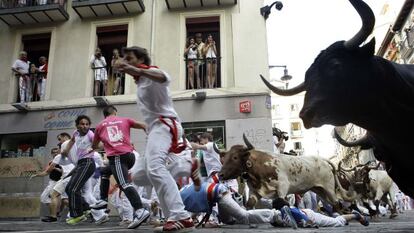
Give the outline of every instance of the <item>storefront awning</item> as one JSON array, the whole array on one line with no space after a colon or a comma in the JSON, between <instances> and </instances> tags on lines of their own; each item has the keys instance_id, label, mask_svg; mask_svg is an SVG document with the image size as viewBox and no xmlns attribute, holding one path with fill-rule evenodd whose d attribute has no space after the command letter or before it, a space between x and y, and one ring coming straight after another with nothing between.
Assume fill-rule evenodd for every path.
<instances>
[{"instance_id":1,"label":"storefront awning","mask_svg":"<svg viewBox=\"0 0 414 233\"><path fill-rule=\"evenodd\" d=\"M72 1L72 7L79 16L81 18L89 18L109 16L125 15L130 14L135 14L144 12L145 8L144 4L142 0L81 0L83 1L77 0Z\"/></svg>"},{"instance_id":2,"label":"storefront awning","mask_svg":"<svg viewBox=\"0 0 414 233\"><path fill-rule=\"evenodd\" d=\"M173 9L190 9L194 8L213 7L228 6L237 4L237 0L165 0L168 9L172 10Z\"/></svg>"}]
</instances>

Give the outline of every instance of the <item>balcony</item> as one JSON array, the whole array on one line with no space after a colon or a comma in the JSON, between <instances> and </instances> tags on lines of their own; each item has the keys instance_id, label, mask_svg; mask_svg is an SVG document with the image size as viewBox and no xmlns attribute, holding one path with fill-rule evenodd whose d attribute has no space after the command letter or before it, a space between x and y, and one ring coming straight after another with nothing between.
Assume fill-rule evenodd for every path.
<instances>
[{"instance_id":1,"label":"balcony","mask_svg":"<svg viewBox=\"0 0 414 233\"><path fill-rule=\"evenodd\" d=\"M145 7L142 0L73 0L72 7L77 14L78 14L80 18L89 18L111 16L115 16L141 13L145 11Z\"/></svg>"},{"instance_id":2,"label":"balcony","mask_svg":"<svg viewBox=\"0 0 414 233\"><path fill-rule=\"evenodd\" d=\"M69 16L66 10L67 5L66 0L0 0L0 20L9 26L13 26L35 24L45 23L52 22L65 21L69 19Z\"/></svg>"},{"instance_id":3,"label":"balcony","mask_svg":"<svg viewBox=\"0 0 414 233\"><path fill-rule=\"evenodd\" d=\"M202 89L221 88L221 57L216 58L206 59L185 59L186 73L186 89Z\"/></svg>"},{"instance_id":4,"label":"balcony","mask_svg":"<svg viewBox=\"0 0 414 233\"><path fill-rule=\"evenodd\" d=\"M167 7L169 10L180 9L189 9L198 8L211 7L230 6L235 5L237 4L237 0L165 0Z\"/></svg>"},{"instance_id":5,"label":"balcony","mask_svg":"<svg viewBox=\"0 0 414 233\"><path fill-rule=\"evenodd\" d=\"M302 137L302 130L292 130L291 133L291 137Z\"/></svg>"}]
</instances>

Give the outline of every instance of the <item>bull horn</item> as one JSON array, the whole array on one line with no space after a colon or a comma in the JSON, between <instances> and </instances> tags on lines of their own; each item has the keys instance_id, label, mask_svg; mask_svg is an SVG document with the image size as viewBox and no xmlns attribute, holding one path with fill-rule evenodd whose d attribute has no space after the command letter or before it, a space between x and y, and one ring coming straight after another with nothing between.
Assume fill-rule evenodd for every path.
<instances>
[{"instance_id":1,"label":"bull horn","mask_svg":"<svg viewBox=\"0 0 414 233\"><path fill-rule=\"evenodd\" d=\"M244 142L246 145L249 151L250 150L254 149L254 147L249 141L244 133L243 134L243 138Z\"/></svg>"},{"instance_id":2,"label":"bull horn","mask_svg":"<svg viewBox=\"0 0 414 233\"><path fill-rule=\"evenodd\" d=\"M260 76L265 85L273 92L278 95L285 96L290 96L295 95L302 92L306 90L306 87L304 82L303 82L299 85L293 88L289 89L281 89L274 86L261 75Z\"/></svg>"},{"instance_id":3,"label":"bull horn","mask_svg":"<svg viewBox=\"0 0 414 233\"><path fill-rule=\"evenodd\" d=\"M349 0L360 16L362 21L362 26L358 33L353 36L352 38L347 41L344 42L344 46L348 49L355 49L359 47L359 45L363 43L366 39L372 32L375 24L375 18L374 14L371 9L366 3L361 0Z\"/></svg>"},{"instance_id":4,"label":"bull horn","mask_svg":"<svg viewBox=\"0 0 414 233\"><path fill-rule=\"evenodd\" d=\"M355 147L359 146L363 149L368 149L372 148L372 146L368 138L368 134L366 134L361 138L351 142L347 141L342 138L341 137L337 131L336 127L335 129L334 127L334 135L337 141L342 145L346 147Z\"/></svg>"},{"instance_id":5,"label":"bull horn","mask_svg":"<svg viewBox=\"0 0 414 233\"><path fill-rule=\"evenodd\" d=\"M350 172L355 171L356 167L348 169L343 168L342 165L342 161L340 161L338 165L339 170L341 171Z\"/></svg>"}]
</instances>

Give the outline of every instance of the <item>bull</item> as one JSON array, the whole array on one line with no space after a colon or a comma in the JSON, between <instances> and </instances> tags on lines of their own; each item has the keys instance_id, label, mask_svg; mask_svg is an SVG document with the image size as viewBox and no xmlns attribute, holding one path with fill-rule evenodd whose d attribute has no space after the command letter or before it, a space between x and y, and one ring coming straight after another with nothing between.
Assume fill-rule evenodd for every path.
<instances>
[{"instance_id":1,"label":"bull","mask_svg":"<svg viewBox=\"0 0 414 233\"><path fill-rule=\"evenodd\" d=\"M366 148L373 148L376 159L384 163L387 171L390 176L397 184L403 192L414 198L414 183L410 178L413 174L411 167L414 161L412 155L412 136L407 134L414 131L414 125L410 123L414 118L414 66L395 63L374 55L375 45L375 37L364 45L360 46L372 32L375 22L374 14L368 5L361 0L349 0L362 19L362 27L352 38L346 41L337 41L321 52L316 58L305 74L305 81L299 85L290 89L281 89L271 85L262 75L261 77L266 86L278 95L289 96L305 91L304 104L300 112L300 116L303 121L305 128L319 127L325 124L331 124L337 126L343 126L350 122L367 130L367 134L362 138L352 144Z\"/></svg>"},{"instance_id":2,"label":"bull","mask_svg":"<svg viewBox=\"0 0 414 233\"><path fill-rule=\"evenodd\" d=\"M357 192L362 200L364 204L369 210L371 216L379 214L379 205L381 200L388 204L391 210L390 218L393 218L397 216L396 208L395 195L393 187L393 183L392 179L388 176L387 172L382 170L377 170L380 164L373 166L369 166L368 163L363 165L358 165L351 169L346 169L341 166L341 163L339 163L338 167L340 173L347 172L347 176L350 181L355 188L355 192ZM375 213L370 207L367 200L372 200L376 207Z\"/></svg>"},{"instance_id":3,"label":"bull","mask_svg":"<svg viewBox=\"0 0 414 233\"><path fill-rule=\"evenodd\" d=\"M314 192L329 203L338 208L338 199L351 200L355 197L350 195L352 191L346 191L340 186L334 165L327 160L317 157L306 156L300 157L283 155L279 154L273 155L263 151L256 150L248 140L244 134L243 136L246 146L240 145L234 145L228 152L220 152L220 156L224 158L223 165L219 175L221 180L235 179L240 176L247 178L247 183L250 190L252 190L252 196L248 203L248 207L253 207L260 198L274 199L279 197L284 199L287 194L301 194L310 190Z\"/></svg>"}]
</instances>

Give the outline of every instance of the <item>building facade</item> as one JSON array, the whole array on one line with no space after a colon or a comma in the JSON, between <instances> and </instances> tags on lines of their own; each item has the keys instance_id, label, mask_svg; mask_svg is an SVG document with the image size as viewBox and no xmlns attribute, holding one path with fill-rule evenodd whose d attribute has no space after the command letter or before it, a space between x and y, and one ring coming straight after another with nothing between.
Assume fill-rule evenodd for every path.
<instances>
[{"instance_id":1,"label":"building facade","mask_svg":"<svg viewBox=\"0 0 414 233\"><path fill-rule=\"evenodd\" d=\"M175 107L182 120L186 133L209 131L213 133L215 140L224 147L242 143L242 133L246 134L257 148L272 150L270 99L268 91L257 77L261 74L268 74L268 63L265 21L259 12L264 1L236 0L164 0L88 0L84 1L70 0L27 1L0 1L0 71L0 119L3 123L0 127L0 182L4 184L0 190L0 200L4 205L0 217L35 216L39 214L38 195L47 181L39 178L28 181L28 176L42 169L49 159L49 150L57 145L56 136L62 132L72 133L74 129L74 120L78 115L85 114L91 116L93 128L103 118L101 110L94 98L94 72L91 68L90 61L97 47L101 48L102 53L109 65L113 50L135 45L147 48L154 64L166 71L172 76L171 89ZM188 65L184 55L187 37L197 34L202 33L204 41L211 33L217 47L217 73L214 88L190 89L188 85ZM48 71L45 100L27 103L27 108L21 111L11 105L19 101L17 80L10 67L18 57L19 51L27 51L29 60L37 66L40 55L48 58ZM135 102L136 89L133 79L127 76L122 84L123 90L121 95L111 95L114 81L108 64L107 69L109 77L106 100L118 107L120 115L142 119ZM139 152L144 154L145 134L133 132L132 141ZM30 209L15 209L16 202L27 202ZM200 78L205 77L205 68L200 68Z\"/></svg>"}]
</instances>

